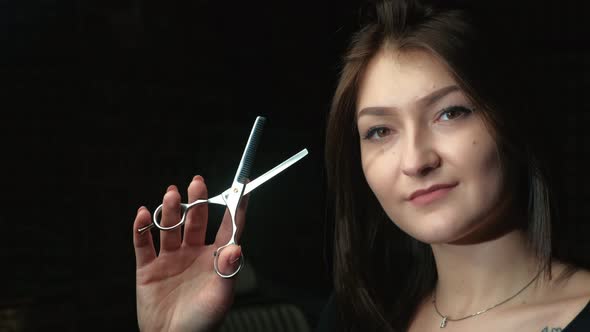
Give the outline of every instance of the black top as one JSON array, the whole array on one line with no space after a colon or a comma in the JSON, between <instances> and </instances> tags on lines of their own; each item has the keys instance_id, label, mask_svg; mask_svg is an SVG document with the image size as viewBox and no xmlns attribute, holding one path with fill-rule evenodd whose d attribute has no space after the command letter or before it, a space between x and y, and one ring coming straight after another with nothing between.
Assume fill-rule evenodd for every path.
<instances>
[{"instance_id":1,"label":"black top","mask_svg":"<svg viewBox=\"0 0 590 332\"><path fill-rule=\"evenodd\" d=\"M324 309L317 327L316 328L315 332L331 332L336 331L336 313L334 300L334 296L331 295ZM582 310L561 332L590 332L590 303L589 301ZM548 332L552 332L550 328Z\"/></svg>"},{"instance_id":2,"label":"black top","mask_svg":"<svg viewBox=\"0 0 590 332\"><path fill-rule=\"evenodd\" d=\"M589 301L582 310L574 319L574 320L563 329L562 332L577 332L590 331L590 303Z\"/></svg>"}]
</instances>

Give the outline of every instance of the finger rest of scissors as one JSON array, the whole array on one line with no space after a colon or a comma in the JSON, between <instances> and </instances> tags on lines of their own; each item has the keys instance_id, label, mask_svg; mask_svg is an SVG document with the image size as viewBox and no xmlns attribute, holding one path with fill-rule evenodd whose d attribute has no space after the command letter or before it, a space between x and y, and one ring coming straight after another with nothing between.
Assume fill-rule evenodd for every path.
<instances>
[{"instance_id":1,"label":"finger rest of scissors","mask_svg":"<svg viewBox=\"0 0 590 332\"><path fill-rule=\"evenodd\" d=\"M147 231L154 227L154 224L152 223L148 225L140 228L138 228L137 232L140 234L142 234Z\"/></svg>"}]
</instances>

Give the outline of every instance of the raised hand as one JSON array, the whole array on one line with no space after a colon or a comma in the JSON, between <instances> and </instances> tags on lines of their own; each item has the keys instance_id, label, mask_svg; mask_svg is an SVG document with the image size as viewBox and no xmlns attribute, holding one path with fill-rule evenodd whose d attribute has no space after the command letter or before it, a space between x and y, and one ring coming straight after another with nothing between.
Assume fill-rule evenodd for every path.
<instances>
[{"instance_id":1,"label":"raised hand","mask_svg":"<svg viewBox=\"0 0 590 332\"><path fill-rule=\"evenodd\" d=\"M160 231L160 251L156 253L151 233L147 232L140 234L136 230L151 223L151 214L144 206L138 210L134 225L134 243L136 259L136 284L138 325L142 331L210 331L220 324L233 301L234 278L224 279L216 274L213 267L214 253L217 248L227 243L232 233L231 219L227 210L213 244L205 246L205 238L208 216L208 206L205 204L189 210L184 228L184 236L179 228L169 231ZM170 186L163 198L162 226L172 226L180 220L180 206L181 196L175 186ZM222 273L229 273L237 268L241 253L240 246L231 246L221 251L219 259L219 268ZM195 176L188 189L189 202L207 198L207 189L202 177ZM237 241L244 226L247 195L242 200L237 212L236 221L238 228L236 239Z\"/></svg>"}]
</instances>

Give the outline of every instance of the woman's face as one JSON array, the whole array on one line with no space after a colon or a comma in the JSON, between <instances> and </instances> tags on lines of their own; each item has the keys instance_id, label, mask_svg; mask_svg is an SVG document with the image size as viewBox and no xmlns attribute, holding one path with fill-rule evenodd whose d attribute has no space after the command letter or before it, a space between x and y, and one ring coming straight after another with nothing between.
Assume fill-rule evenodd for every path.
<instances>
[{"instance_id":1,"label":"woman's face","mask_svg":"<svg viewBox=\"0 0 590 332\"><path fill-rule=\"evenodd\" d=\"M362 166L367 182L387 214L402 230L420 241L428 243L446 243L465 240L487 225L497 209L502 191L502 175L495 142L472 104L443 64L425 51L407 51L403 53L383 50L370 63L360 85L357 108L357 117L360 140ZM420 194L420 189L428 192Z\"/></svg>"}]
</instances>

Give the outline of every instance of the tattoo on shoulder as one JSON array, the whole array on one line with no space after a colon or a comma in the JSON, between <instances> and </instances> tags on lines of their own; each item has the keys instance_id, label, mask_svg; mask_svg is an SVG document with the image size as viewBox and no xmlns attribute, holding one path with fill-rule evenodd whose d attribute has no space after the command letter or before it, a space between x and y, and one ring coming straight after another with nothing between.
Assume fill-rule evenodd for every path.
<instances>
[{"instance_id":1,"label":"tattoo on shoulder","mask_svg":"<svg viewBox=\"0 0 590 332\"><path fill-rule=\"evenodd\" d=\"M559 327L550 327L546 326L540 331L543 332L562 332L563 330L563 328Z\"/></svg>"}]
</instances>

